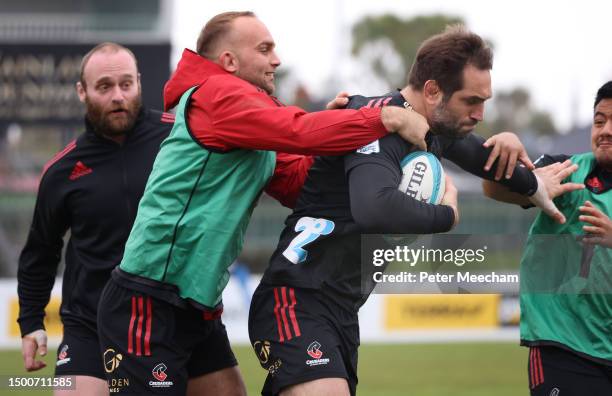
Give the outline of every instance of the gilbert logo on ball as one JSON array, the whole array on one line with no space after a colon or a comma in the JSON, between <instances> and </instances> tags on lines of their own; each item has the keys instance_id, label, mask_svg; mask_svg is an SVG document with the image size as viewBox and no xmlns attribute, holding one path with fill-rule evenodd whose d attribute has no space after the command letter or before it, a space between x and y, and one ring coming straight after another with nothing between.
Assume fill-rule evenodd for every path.
<instances>
[{"instance_id":1,"label":"gilbert logo on ball","mask_svg":"<svg viewBox=\"0 0 612 396\"><path fill-rule=\"evenodd\" d=\"M402 178L398 188L401 191L417 200L427 203L434 204L439 204L445 192L445 184L444 171L439 160L432 153L421 151L416 151L406 156L401 162L400 165L402 169Z\"/></svg>"}]
</instances>

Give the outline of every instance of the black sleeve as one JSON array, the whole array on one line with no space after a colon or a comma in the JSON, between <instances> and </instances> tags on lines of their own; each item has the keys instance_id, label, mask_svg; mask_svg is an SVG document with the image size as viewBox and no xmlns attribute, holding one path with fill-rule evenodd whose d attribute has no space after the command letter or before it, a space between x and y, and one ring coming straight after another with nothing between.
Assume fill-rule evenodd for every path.
<instances>
[{"instance_id":1,"label":"black sleeve","mask_svg":"<svg viewBox=\"0 0 612 396\"><path fill-rule=\"evenodd\" d=\"M544 167L558 162L560 163L566 161L566 160L571 158L571 156L563 154L555 155L551 155L545 154L541 156L535 161L534 160L534 165L538 168Z\"/></svg>"},{"instance_id":2,"label":"black sleeve","mask_svg":"<svg viewBox=\"0 0 612 396\"><path fill-rule=\"evenodd\" d=\"M534 163L535 167L538 168L544 167L558 162L563 162L566 160L571 158L571 156L563 154L556 155L552 155L544 154L537 159ZM559 207L564 207L567 194L563 194L557 197L552 201ZM520 205L524 209L529 209L535 207L532 203L527 205Z\"/></svg>"},{"instance_id":3,"label":"black sleeve","mask_svg":"<svg viewBox=\"0 0 612 396\"><path fill-rule=\"evenodd\" d=\"M364 107L368 107L373 104L379 99L385 98L385 96L366 97L361 95L353 95L348 97L349 100L347 104L344 108L347 109L360 109ZM375 106L378 107L380 106Z\"/></svg>"},{"instance_id":4,"label":"black sleeve","mask_svg":"<svg viewBox=\"0 0 612 396\"><path fill-rule=\"evenodd\" d=\"M22 336L38 329L43 329L44 310L49 301L61 255L63 243L63 237L68 227L68 219L59 195L59 186L51 186L48 173L42 179L40 184L32 223L26 243L20 255L17 276L18 282L19 314L18 321Z\"/></svg>"},{"instance_id":5,"label":"black sleeve","mask_svg":"<svg viewBox=\"0 0 612 396\"><path fill-rule=\"evenodd\" d=\"M356 223L366 232L416 234L427 234L450 231L454 221L454 213L451 207L444 205L436 205L420 202L398 190L398 186L401 179L401 172L398 158L403 158L404 153L400 147L406 143L399 142L391 135L380 140L380 151L368 154L354 153L345 156L345 166L348 177L351 212ZM391 145L384 143L393 143L394 139L397 144Z\"/></svg>"},{"instance_id":6,"label":"black sleeve","mask_svg":"<svg viewBox=\"0 0 612 396\"><path fill-rule=\"evenodd\" d=\"M498 161L496 161L489 171L485 171L484 167L493 148L485 148L483 145L485 138L470 132L465 138L453 140L444 150L443 156L459 166L463 169L481 178L494 181ZM497 182L506 186L512 191L524 195L533 195L537 189L537 180L531 171L526 168L521 166L516 166L511 179L504 178Z\"/></svg>"}]
</instances>

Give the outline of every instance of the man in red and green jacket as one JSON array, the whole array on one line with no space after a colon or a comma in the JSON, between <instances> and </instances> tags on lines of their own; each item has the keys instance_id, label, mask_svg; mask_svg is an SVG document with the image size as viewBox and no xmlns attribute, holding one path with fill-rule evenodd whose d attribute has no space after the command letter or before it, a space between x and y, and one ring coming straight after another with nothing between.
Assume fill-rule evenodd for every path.
<instances>
[{"instance_id":1,"label":"man in red and green jacket","mask_svg":"<svg viewBox=\"0 0 612 396\"><path fill-rule=\"evenodd\" d=\"M110 384L118 384L112 392L184 394L189 381L190 392L204 389L212 394L245 392L220 316L221 294L228 280L227 268L240 252L245 230L258 197L264 190L287 206L293 205L312 161L311 157L299 155L339 155L358 148L393 131L415 136L414 143L422 143L428 128L425 118L403 108L383 109L341 110L307 113L298 107L284 106L274 97L274 73L280 62L274 51L274 41L265 26L251 13L226 13L213 18L205 27L198 42L198 54L186 50L164 93L166 108L177 107L175 127L161 148L152 170L121 264L113 273L100 301L98 323L104 361L122 361L107 372Z\"/></svg>"}]
</instances>

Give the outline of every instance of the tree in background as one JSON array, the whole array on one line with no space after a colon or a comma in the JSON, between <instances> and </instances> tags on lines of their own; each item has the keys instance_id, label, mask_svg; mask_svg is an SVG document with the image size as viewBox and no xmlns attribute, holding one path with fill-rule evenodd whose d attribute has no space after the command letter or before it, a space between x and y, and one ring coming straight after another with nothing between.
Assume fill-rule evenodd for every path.
<instances>
[{"instance_id":1,"label":"tree in background","mask_svg":"<svg viewBox=\"0 0 612 396\"><path fill-rule=\"evenodd\" d=\"M405 84L407 72L414 61L414 57L419 46L425 39L444 30L446 26L450 24L463 23L462 18L442 15L420 16L408 19L402 19L390 14L378 16L366 16L354 25L352 31L353 42L352 55L362 56L364 61L368 62L375 74L391 87L401 87Z\"/></svg>"},{"instance_id":2,"label":"tree in background","mask_svg":"<svg viewBox=\"0 0 612 396\"><path fill-rule=\"evenodd\" d=\"M548 112L542 111L535 108L531 102L531 96L528 90L523 87L517 87L510 90L495 93L493 101L493 107L489 116L491 129L496 131L503 130L531 132L541 136L558 133L551 116Z\"/></svg>"},{"instance_id":3,"label":"tree in background","mask_svg":"<svg viewBox=\"0 0 612 396\"><path fill-rule=\"evenodd\" d=\"M353 43L352 54L370 67L374 75L386 84L388 90L405 86L407 74L420 44L429 37L442 31L449 24L465 23L461 17L439 14L403 19L391 14L376 16L367 16L358 21L353 27L352 32ZM534 133L540 135L553 134L557 132L550 113L534 108L528 89L518 87L507 91L496 92L492 101L487 110L486 121L477 126L477 132L484 136L506 130L524 133Z\"/></svg>"}]
</instances>

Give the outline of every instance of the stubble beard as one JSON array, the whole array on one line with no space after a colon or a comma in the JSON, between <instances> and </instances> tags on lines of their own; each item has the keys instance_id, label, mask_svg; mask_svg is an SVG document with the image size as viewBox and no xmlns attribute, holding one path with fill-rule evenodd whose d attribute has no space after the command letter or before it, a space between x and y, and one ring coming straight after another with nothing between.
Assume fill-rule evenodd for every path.
<instances>
[{"instance_id":1,"label":"stubble beard","mask_svg":"<svg viewBox=\"0 0 612 396\"><path fill-rule=\"evenodd\" d=\"M473 131L473 127L465 133L461 131L462 126L452 115L447 108L445 102L443 102L435 108L431 117L430 126L431 130L435 135L442 136L454 139L461 139L466 137L469 133Z\"/></svg>"}]
</instances>

